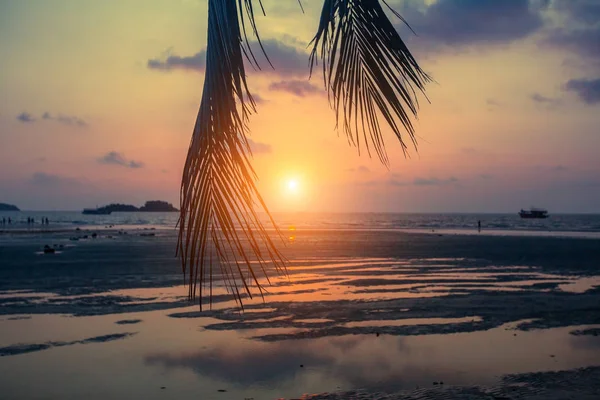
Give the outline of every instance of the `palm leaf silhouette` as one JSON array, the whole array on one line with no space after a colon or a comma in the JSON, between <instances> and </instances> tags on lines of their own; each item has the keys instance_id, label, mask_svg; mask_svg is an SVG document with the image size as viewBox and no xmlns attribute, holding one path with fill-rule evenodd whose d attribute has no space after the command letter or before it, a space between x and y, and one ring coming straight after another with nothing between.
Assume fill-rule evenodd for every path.
<instances>
[{"instance_id":1,"label":"palm leaf silhouette","mask_svg":"<svg viewBox=\"0 0 600 400\"><path fill-rule=\"evenodd\" d=\"M254 18L253 0L208 0L208 36L205 78L201 102L186 160L181 185L179 231L177 250L188 285L190 300L199 295L200 308L207 291L212 306L213 281L219 278L241 307L244 296L252 297L254 289L263 294L262 278L269 282L269 272L284 273L286 262L267 229L263 226L258 209L265 212L276 233L278 229L255 185L257 177L250 163L251 151L247 138L249 114L255 111L255 104L247 85L244 58L254 67L259 67L249 43L245 28L249 26L263 51ZM404 127L415 144L414 131L408 113L416 115L418 105L414 88L421 90L430 79L421 69L385 14L378 0L325 0L318 30L313 41L314 46L310 58L311 71L319 56L323 62L324 81L339 123L340 116L349 141L360 147L360 129L370 155L369 139L383 164L388 164L378 113L382 115L405 149L400 124ZM258 4L264 15L263 4L258 0Z\"/></svg>"},{"instance_id":2,"label":"palm leaf silhouette","mask_svg":"<svg viewBox=\"0 0 600 400\"><path fill-rule=\"evenodd\" d=\"M418 103L415 88L424 93L424 84L432 80L420 67L388 18L378 0L325 0L317 33L312 41L313 47L310 58L311 70L321 57L325 85L328 91L330 103L336 114L336 124L339 128L341 116L343 129L350 143L356 145L360 151L361 135L370 156L369 142L384 165L389 165L378 114L382 116L398 139L405 154L407 148L400 126L404 127L416 148L416 141L410 115L417 116ZM394 14L404 22L403 18L383 1Z\"/></svg>"},{"instance_id":3,"label":"palm leaf silhouette","mask_svg":"<svg viewBox=\"0 0 600 400\"><path fill-rule=\"evenodd\" d=\"M267 267L274 266L277 271L285 269L284 258L276 247L255 210L256 202L265 210L275 225L255 185L256 176L248 158L251 152L246 136L248 114L255 109L254 101L248 89L244 66L244 56L252 58L251 50L242 46L246 42L244 29L240 29L240 19L244 23L243 14L238 18L239 11L245 11L255 31L251 0L209 0L208 40L205 79L201 103L184 169L181 188L181 211L179 225L178 253L181 259L184 276L189 275L189 297L193 299L198 293L202 307L203 290L208 283L209 298L212 298L212 282L218 273L229 291L241 306L243 294L252 297L252 287L256 287L261 295L263 291L255 266L259 266L263 276L268 279ZM218 264L218 270L212 268L214 263Z\"/></svg>"}]
</instances>

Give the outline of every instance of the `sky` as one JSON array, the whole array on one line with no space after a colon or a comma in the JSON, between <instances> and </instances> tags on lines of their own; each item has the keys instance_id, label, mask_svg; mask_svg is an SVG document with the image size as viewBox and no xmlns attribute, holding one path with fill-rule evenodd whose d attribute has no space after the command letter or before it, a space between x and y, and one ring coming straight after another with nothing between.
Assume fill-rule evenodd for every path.
<instances>
[{"instance_id":1,"label":"sky","mask_svg":"<svg viewBox=\"0 0 600 400\"><path fill-rule=\"evenodd\" d=\"M390 129L384 129L390 167L349 145L344 133L335 131L335 116L329 107L319 69L308 79L308 44L316 32L322 0L303 0L304 15L295 0L262 0L267 16L257 15L258 30L275 70L262 61L260 70L247 69L250 88L258 100L258 110L249 123L259 190L272 211L356 212L514 212L530 206L547 207L551 212L580 213L600 211L600 0L387 0L410 24L416 36L397 19L391 18L423 69L436 80L427 86L427 99L421 97L419 117L415 124L419 149L410 148L406 158ZM207 23L207 0L0 0L0 201L31 210L73 210L116 202L140 205L152 198L178 204L180 179L202 92Z\"/></svg>"}]
</instances>

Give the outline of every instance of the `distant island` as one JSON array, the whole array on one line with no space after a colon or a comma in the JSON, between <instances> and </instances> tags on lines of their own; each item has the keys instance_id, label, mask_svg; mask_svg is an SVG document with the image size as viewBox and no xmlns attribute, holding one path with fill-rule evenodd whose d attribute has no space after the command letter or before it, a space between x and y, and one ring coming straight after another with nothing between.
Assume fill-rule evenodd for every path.
<instances>
[{"instance_id":1,"label":"distant island","mask_svg":"<svg viewBox=\"0 0 600 400\"><path fill-rule=\"evenodd\" d=\"M176 212L180 211L170 203L163 201L157 200L152 201L147 201L144 206L143 206L138 210L144 212Z\"/></svg>"},{"instance_id":2,"label":"distant island","mask_svg":"<svg viewBox=\"0 0 600 400\"><path fill-rule=\"evenodd\" d=\"M20 211L20 209L14 205L5 203L0 203L0 211Z\"/></svg>"},{"instance_id":3,"label":"distant island","mask_svg":"<svg viewBox=\"0 0 600 400\"><path fill-rule=\"evenodd\" d=\"M151 201L147 201L144 206L139 208L133 205L115 203L94 209L84 209L82 214L101 215L107 215L113 212L175 212L180 211L170 203L158 200Z\"/></svg>"}]
</instances>

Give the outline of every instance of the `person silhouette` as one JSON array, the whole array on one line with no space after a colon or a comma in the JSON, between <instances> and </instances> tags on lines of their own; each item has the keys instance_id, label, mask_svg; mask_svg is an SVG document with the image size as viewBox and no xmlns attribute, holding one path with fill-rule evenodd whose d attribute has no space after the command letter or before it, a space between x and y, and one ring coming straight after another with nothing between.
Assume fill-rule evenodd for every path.
<instances>
[{"instance_id":1,"label":"person silhouette","mask_svg":"<svg viewBox=\"0 0 600 400\"><path fill-rule=\"evenodd\" d=\"M478 232L481 232L481 220L478 220Z\"/></svg>"}]
</instances>

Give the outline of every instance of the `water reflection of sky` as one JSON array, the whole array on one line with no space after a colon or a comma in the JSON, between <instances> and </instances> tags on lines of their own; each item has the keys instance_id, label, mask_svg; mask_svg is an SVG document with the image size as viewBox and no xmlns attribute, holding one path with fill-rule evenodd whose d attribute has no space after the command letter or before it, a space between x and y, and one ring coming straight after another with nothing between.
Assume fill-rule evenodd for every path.
<instances>
[{"instance_id":1,"label":"water reflection of sky","mask_svg":"<svg viewBox=\"0 0 600 400\"><path fill-rule=\"evenodd\" d=\"M335 390L339 387L345 390L356 388L384 391L430 386L435 381L443 381L453 385L494 384L503 374L566 369L595 364L600 357L600 340L596 337L576 337L568 333L573 328L565 328L515 333L503 326L489 331L448 335L400 336L353 335L266 343L244 340L235 340L231 332L210 333L217 336L208 348L175 352L153 352L145 357L146 365L163 368L173 373L193 372L200 378L221 381L239 389L250 387L277 388L296 387L300 390L322 392ZM315 386L304 387L307 376L311 376Z\"/></svg>"},{"instance_id":2,"label":"water reflection of sky","mask_svg":"<svg viewBox=\"0 0 600 400\"><path fill-rule=\"evenodd\" d=\"M22 342L41 343L59 338L72 340L135 330L137 334L118 341L99 343L78 344L1 358L0 373L7 398L35 397L42 386L50 398L123 398L125 392L132 398L171 398L188 398L192 396L204 399L243 398L296 398L304 393L314 393L361 388L377 391L389 391L431 386L433 381L443 381L449 385L494 384L503 374L576 368L595 364L600 357L600 338L592 336L573 336L569 332L587 327L570 327L523 332L514 330L516 323L480 332L422 336L354 335L268 342L247 339L257 334L256 330L234 331L214 331L201 328L220 321L212 318L169 318L166 312L155 311L144 313L74 318L55 315L34 315L31 319L10 321L11 330L0 332L3 343L13 342L18 332L25 332ZM139 323L130 326L116 324L124 319L141 319ZM36 387L23 380L22 376L36 376ZM272 328L277 331L291 331L285 328Z\"/></svg>"}]
</instances>

